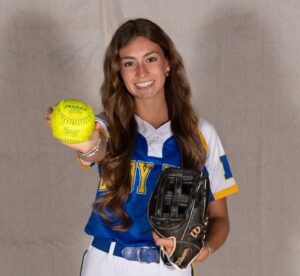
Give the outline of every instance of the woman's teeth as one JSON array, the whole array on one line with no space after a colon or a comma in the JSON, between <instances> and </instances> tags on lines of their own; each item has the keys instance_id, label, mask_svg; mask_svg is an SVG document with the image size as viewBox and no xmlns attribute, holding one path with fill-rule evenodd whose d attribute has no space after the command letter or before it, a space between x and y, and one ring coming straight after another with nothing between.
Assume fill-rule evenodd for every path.
<instances>
[{"instance_id":1,"label":"woman's teeth","mask_svg":"<svg viewBox=\"0 0 300 276\"><path fill-rule=\"evenodd\" d=\"M151 86L154 82L154 80L150 81L137 83L135 85L139 88L146 88Z\"/></svg>"}]
</instances>

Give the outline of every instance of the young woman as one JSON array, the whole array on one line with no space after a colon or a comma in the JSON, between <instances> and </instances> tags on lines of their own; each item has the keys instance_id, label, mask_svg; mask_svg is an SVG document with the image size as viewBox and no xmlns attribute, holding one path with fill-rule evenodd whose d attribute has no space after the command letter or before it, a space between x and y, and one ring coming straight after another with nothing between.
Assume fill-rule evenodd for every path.
<instances>
[{"instance_id":1,"label":"young woman","mask_svg":"<svg viewBox=\"0 0 300 276\"><path fill-rule=\"evenodd\" d=\"M202 119L198 119L190 103L191 93L182 60L173 43L166 33L157 24L145 19L128 20L119 27L113 36L106 52L104 63L104 79L101 89L103 113L98 116L94 132L89 140L81 144L67 145L77 151L81 165L87 167L97 163L100 177L93 211L84 230L93 237L93 242L84 257L81 276L116 275L193 275L192 267L179 271L165 264L159 257L159 247L164 246L168 252L172 251L173 245L171 240L163 239L152 233L147 217L147 205L159 175L167 167L178 167L194 169L202 168L209 176L211 185L209 211L209 230L206 239L206 245L197 256L196 262L202 262L222 246L229 232L229 224L226 197L238 191L230 170L228 162L219 138L213 126ZM45 123L49 126L52 109L49 110Z\"/></svg>"}]
</instances>

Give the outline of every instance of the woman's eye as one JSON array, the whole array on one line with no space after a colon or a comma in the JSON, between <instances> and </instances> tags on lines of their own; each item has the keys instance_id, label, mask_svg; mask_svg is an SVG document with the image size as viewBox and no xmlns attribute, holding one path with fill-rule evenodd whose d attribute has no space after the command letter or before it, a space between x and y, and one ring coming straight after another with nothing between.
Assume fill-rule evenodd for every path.
<instances>
[{"instance_id":1,"label":"woman's eye","mask_svg":"<svg viewBox=\"0 0 300 276\"><path fill-rule=\"evenodd\" d=\"M149 62L154 62L158 59L154 57L150 57L146 60Z\"/></svg>"},{"instance_id":2,"label":"woman's eye","mask_svg":"<svg viewBox=\"0 0 300 276\"><path fill-rule=\"evenodd\" d=\"M123 67L130 67L134 65L135 64L131 61L128 61L123 63Z\"/></svg>"}]
</instances>

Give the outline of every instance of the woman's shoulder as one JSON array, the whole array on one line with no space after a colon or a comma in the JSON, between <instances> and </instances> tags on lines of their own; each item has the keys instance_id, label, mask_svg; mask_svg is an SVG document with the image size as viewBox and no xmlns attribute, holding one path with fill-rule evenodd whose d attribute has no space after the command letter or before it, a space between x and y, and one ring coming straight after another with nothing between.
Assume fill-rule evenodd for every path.
<instances>
[{"instance_id":1,"label":"woman's shoulder","mask_svg":"<svg viewBox=\"0 0 300 276\"><path fill-rule=\"evenodd\" d=\"M198 128L201 133L205 139L207 141L212 139L218 137L218 135L214 126L209 122L205 119L201 117L199 120L198 124Z\"/></svg>"}]
</instances>

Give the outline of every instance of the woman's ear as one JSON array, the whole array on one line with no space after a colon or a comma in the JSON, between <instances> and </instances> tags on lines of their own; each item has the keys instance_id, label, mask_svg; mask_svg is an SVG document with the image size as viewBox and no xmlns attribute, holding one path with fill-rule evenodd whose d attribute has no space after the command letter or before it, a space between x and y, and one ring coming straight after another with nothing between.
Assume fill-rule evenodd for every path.
<instances>
[{"instance_id":1,"label":"woman's ear","mask_svg":"<svg viewBox=\"0 0 300 276\"><path fill-rule=\"evenodd\" d=\"M167 77L169 75L170 69L170 64L169 60L167 60L166 69L165 73Z\"/></svg>"},{"instance_id":2,"label":"woman's ear","mask_svg":"<svg viewBox=\"0 0 300 276\"><path fill-rule=\"evenodd\" d=\"M166 68L166 73L168 73L168 75L171 69L171 63L169 59L167 59Z\"/></svg>"}]
</instances>

